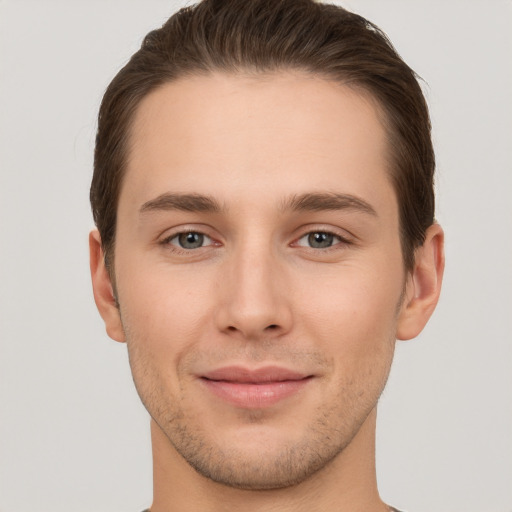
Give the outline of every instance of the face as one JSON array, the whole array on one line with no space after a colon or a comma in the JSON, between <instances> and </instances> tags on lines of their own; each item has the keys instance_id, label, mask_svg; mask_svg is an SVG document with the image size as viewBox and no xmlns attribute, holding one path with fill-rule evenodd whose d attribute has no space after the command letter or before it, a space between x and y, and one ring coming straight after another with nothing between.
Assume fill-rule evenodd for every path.
<instances>
[{"instance_id":1,"label":"face","mask_svg":"<svg viewBox=\"0 0 512 512\"><path fill-rule=\"evenodd\" d=\"M137 389L150 414L175 450L203 476L234 487L258 489L281 487L300 482L341 455L375 407L390 368L406 279L400 246L397 201L388 176L386 138L375 104L367 97L344 86L307 75L284 73L254 77L219 74L184 79L163 86L142 101L134 121L128 166L120 195L115 253L115 274L122 326Z\"/></svg>"}]
</instances>

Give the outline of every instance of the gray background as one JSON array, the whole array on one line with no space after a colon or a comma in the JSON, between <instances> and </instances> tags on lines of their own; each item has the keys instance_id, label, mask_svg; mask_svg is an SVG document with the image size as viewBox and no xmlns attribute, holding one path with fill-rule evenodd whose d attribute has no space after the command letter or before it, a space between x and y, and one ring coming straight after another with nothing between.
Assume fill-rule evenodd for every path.
<instances>
[{"instance_id":1,"label":"gray background","mask_svg":"<svg viewBox=\"0 0 512 512\"><path fill-rule=\"evenodd\" d=\"M181 3L157 0L50 1L0 0L0 512L138 512L151 501L151 464L148 419L132 385L124 346L109 340L94 306L88 272L87 233L92 227L88 196L97 108L107 83L140 43L144 33L161 24ZM447 267L443 296L431 323L417 340L399 343L391 379L381 403L378 433L378 475L383 498L408 512L512 512L512 217L512 67L512 2L501 0L430 1L352 0L342 4L368 17L386 31L406 61L429 83L425 90L431 107L438 160L438 218L447 232Z\"/></svg>"}]
</instances>

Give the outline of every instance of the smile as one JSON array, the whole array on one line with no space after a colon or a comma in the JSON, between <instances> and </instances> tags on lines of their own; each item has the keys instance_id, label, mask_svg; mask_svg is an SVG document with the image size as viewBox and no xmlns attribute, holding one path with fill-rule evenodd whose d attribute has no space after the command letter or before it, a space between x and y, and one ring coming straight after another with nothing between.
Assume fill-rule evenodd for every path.
<instances>
[{"instance_id":1,"label":"smile","mask_svg":"<svg viewBox=\"0 0 512 512\"><path fill-rule=\"evenodd\" d=\"M266 367L255 370L249 370L242 367L236 367L232 366L211 371L200 377L201 381L209 391L218 397L238 407L250 409L269 407L299 392L312 380L313 376L300 373L277 367Z\"/></svg>"}]
</instances>

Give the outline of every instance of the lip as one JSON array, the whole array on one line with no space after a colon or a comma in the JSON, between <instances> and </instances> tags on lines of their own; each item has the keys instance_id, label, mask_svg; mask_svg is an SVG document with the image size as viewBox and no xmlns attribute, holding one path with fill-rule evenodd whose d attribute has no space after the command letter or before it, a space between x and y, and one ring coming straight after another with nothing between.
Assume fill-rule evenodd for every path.
<instances>
[{"instance_id":1,"label":"lip","mask_svg":"<svg viewBox=\"0 0 512 512\"><path fill-rule=\"evenodd\" d=\"M281 401L298 393L310 382L313 376L299 372L276 366L270 366L254 369L250 369L238 366L231 366L213 370L201 375L200 380L208 390L218 397L238 407L250 409L269 407Z\"/></svg>"}]
</instances>

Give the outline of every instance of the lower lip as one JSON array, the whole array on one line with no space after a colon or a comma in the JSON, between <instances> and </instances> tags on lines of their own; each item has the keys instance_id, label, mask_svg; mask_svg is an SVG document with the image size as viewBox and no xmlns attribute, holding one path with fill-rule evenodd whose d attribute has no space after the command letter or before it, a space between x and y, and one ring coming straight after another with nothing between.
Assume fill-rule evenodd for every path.
<instances>
[{"instance_id":1,"label":"lower lip","mask_svg":"<svg viewBox=\"0 0 512 512\"><path fill-rule=\"evenodd\" d=\"M216 381L203 378L202 381L211 392L217 396L236 406L244 408L253 409L271 406L299 392L310 382L311 378L309 377L299 380L293 380L259 383L245 383L226 381Z\"/></svg>"}]
</instances>

